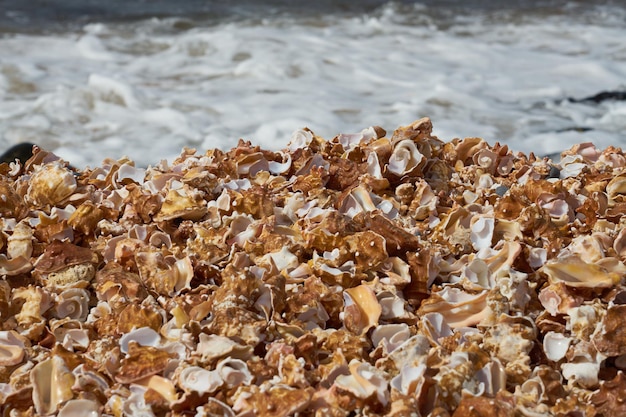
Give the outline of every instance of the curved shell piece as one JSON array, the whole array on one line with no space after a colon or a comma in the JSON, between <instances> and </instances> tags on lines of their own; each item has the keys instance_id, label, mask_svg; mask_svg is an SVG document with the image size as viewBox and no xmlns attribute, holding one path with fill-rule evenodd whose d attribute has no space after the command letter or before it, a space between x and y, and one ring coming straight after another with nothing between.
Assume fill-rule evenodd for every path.
<instances>
[{"instance_id":1,"label":"curved shell piece","mask_svg":"<svg viewBox=\"0 0 626 417\"><path fill-rule=\"evenodd\" d=\"M610 272L596 264L586 263L577 256L573 255L547 261L540 270L547 275L551 283L562 283L570 287L577 288L608 288L620 282L620 277L618 273Z\"/></svg>"},{"instance_id":2,"label":"curved shell piece","mask_svg":"<svg viewBox=\"0 0 626 417\"><path fill-rule=\"evenodd\" d=\"M153 375L144 379L134 382L134 384L140 385L146 388L151 389L158 393L162 397L169 403L175 402L178 398L174 384L171 380L158 375Z\"/></svg>"},{"instance_id":3,"label":"curved shell piece","mask_svg":"<svg viewBox=\"0 0 626 417\"><path fill-rule=\"evenodd\" d=\"M335 379L334 386L335 386L351 393L357 398L364 400L375 398L378 402L384 406L388 403L389 399L388 383L379 370L368 363L353 359L349 364L350 375L340 375Z\"/></svg>"},{"instance_id":4,"label":"curved shell piece","mask_svg":"<svg viewBox=\"0 0 626 417\"><path fill-rule=\"evenodd\" d=\"M89 305L90 297L89 292L84 289L76 288L71 288L61 292L58 297L55 307L53 308L53 312L56 317L60 319L65 318L69 318L80 321L85 321L89 312Z\"/></svg>"},{"instance_id":5,"label":"curved shell piece","mask_svg":"<svg viewBox=\"0 0 626 417\"><path fill-rule=\"evenodd\" d=\"M229 388L235 387L241 384L248 385L252 382L253 376L249 370L246 362L239 359L227 358L217 364L216 371L224 382Z\"/></svg>"},{"instance_id":6,"label":"curved shell piece","mask_svg":"<svg viewBox=\"0 0 626 417\"><path fill-rule=\"evenodd\" d=\"M626 305L613 305L608 308L604 317L601 323L600 331L593 336L593 343L598 352L606 356L618 356L626 354L626 326L624 326L624 318L626 314Z\"/></svg>"},{"instance_id":7,"label":"curved shell piece","mask_svg":"<svg viewBox=\"0 0 626 417\"><path fill-rule=\"evenodd\" d=\"M54 356L37 364L32 370L30 374L30 380L33 387L33 401L36 410L39 415L48 415L56 412L60 404L73 398L72 386L74 382L75 377L69 370L63 359L58 356Z\"/></svg>"},{"instance_id":8,"label":"curved shell piece","mask_svg":"<svg viewBox=\"0 0 626 417\"><path fill-rule=\"evenodd\" d=\"M558 361L564 358L571 343L573 339L562 334L550 331L544 336L543 347L544 352L547 358L552 361Z\"/></svg>"},{"instance_id":9,"label":"curved shell piece","mask_svg":"<svg viewBox=\"0 0 626 417\"><path fill-rule=\"evenodd\" d=\"M417 313L424 314L434 312L440 313L449 327L453 329L463 327L476 325L489 316L490 312L487 306L487 299L488 291L482 291L476 294L471 294L457 288L450 287L446 287L424 302Z\"/></svg>"},{"instance_id":10,"label":"curved shell piece","mask_svg":"<svg viewBox=\"0 0 626 417\"><path fill-rule=\"evenodd\" d=\"M22 362L25 352L24 348L26 340L27 339L12 330L10 331L0 331L0 366L13 366Z\"/></svg>"},{"instance_id":11,"label":"curved shell piece","mask_svg":"<svg viewBox=\"0 0 626 417\"><path fill-rule=\"evenodd\" d=\"M372 342L375 347L382 344L388 354L394 350L407 340L408 340L411 335L409 327L406 323L400 323L398 324L391 324L379 325L372 331L371 338Z\"/></svg>"},{"instance_id":12,"label":"curved shell piece","mask_svg":"<svg viewBox=\"0 0 626 417\"><path fill-rule=\"evenodd\" d=\"M217 371L210 371L197 366L191 366L182 370L178 378L178 384L186 393L195 392L200 394L211 393L221 387L224 382Z\"/></svg>"},{"instance_id":13,"label":"curved shell piece","mask_svg":"<svg viewBox=\"0 0 626 417\"><path fill-rule=\"evenodd\" d=\"M178 218L192 220L200 220L208 211L206 202L200 192L191 189L185 185L183 189L170 189L163 202L159 212L155 218L156 221L170 220Z\"/></svg>"},{"instance_id":14,"label":"curved shell piece","mask_svg":"<svg viewBox=\"0 0 626 417\"><path fill-rule=\"evenodd\" d=\"M121 352L126 354L128 351L130 342L135 342L142 346L150 346L155 347L159 345L161 340L160 335L156 331L149 327L143 327L132 330L128 333L124 334L119 340L120 348Z\"/></svg>"},{"instance_id":15,"label":"curved shell piece","mask_svg":"<svg viewBox=\"0 0 626 417\"><path fill-rule=\"evenodd\" d=\"M359 335L364 333L372 327L377 325L382 312L382 309L373 290L368 285L361 285L345 290L343 294L344 304L343 321L347 329Z\"/></svg>"},{"instance_id":16,"label":"curved shell piece","mask_svg":"<svg viewBox=\"0 0 626 417\"><path fill-rule=\"evenodd\" d=\"M483 216L479 216L479 217L472 219L470 230L470 240L475 250L479 250L489 248L491 247L495 225L495 221L493 217Z\"/></svg>"},{"instance_id":17,"label":"curved shell piece","mask_svg":"<svg viewBox=\"0 0 626 417\"><path fill-rule=\"evenodd\" d=\"M3 218L12 218L21 219L26 213L28 209L25 205L23 200L15 191L9 182L2 178L0 178L0 195L4 197L0 199L0 215Z\"/></svg>"},{"instance_id":18,"label":"curved shell piece","mask_svg":"<svg viewBox=\"0 0 626 417\"><path fill-rule=\"evenodd\" d=\"M414 141L409 139L405 139L395 144L387 165L387 171L400 177L407 175L412 175L422 168L426 162L426 158L418 149Z\"/></svg>"},{"instance_id":19,"label":"curved shell piece","mask_svg":"<svg viewBox=\"0 0 626 417\"><path fill-rule=\"evenodd\" d=\"M101 417L100 408L100 404L92 400L84 399L77 399L75 400L71 400L64 404L58 413L57 417Z\"/></svg>"},{"instance_id":20,"label":"curved shell piece","mask_svg":"<svg viewBox=\"0 0 626 417\"><path fill-rule=\"evenodd\" d=\"M71 171L66 168L59 162L53 162L44 165L37 169L32 175L30 179L26 199L32 203L35 207L44 208L48 206L54 206L60 203L74 193L77 187L76 179Z\"/></svg>"},{"instance_id":21,"label":"curved shell piece","mask_svg":"<svg viewBox=\"0 0 626 417\"><path fill-rule=\"evenodd\" d=\"M7 238L7 256L12 259L20 257L29 260L33 252L33 230L26 220L21 221L14 227L12 235Z\"/></svg>"}]
</instances>

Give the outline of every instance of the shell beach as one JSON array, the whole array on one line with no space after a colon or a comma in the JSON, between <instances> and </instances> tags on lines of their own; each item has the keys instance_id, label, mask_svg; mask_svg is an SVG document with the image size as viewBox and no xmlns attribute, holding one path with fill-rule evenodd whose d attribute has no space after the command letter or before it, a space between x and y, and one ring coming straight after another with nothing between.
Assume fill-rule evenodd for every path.
<instances>
[{"instance_id":1,"label":"shell beach","mask_svg":"<svg viewBox=\"0 0 626 417\"><path fill-rule=\"evenodd\" d=\"M581 144L563 152L560 162L519 153L474 137L445 142L432 135L431 120L424 118L388 133L378 126L327 140L306 129L295 132L285 150L270 152L243 141L229 151L184 149L178 159L139 169L130 159L106 160L97 167L77 171L51 153L38 148L28 161L0 165L0 400L3 416L399 416L626 416L626 228L626 157L622 149Z\"/></svg>"}]
</instances>

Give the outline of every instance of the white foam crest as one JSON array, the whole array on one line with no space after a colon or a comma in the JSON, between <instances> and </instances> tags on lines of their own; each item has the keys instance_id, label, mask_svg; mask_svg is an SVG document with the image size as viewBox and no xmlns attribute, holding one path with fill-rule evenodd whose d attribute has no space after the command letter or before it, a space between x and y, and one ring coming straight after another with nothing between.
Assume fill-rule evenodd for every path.
<instances>
[{"instance_id":1,"label":"white foam crest","mask_svg":"<svg viewBox=\"0 0 626 417\"><path fill-rule=\"evenodd\" d=\"M425 14L412 24L398 5L384 7L377 15L329 18L313 23L287 17L267 19L260 23L237 22L173 32L170 21L154 19L129 25L93 24L86 26L83 34L22 35L0 38L0 99L0 147L23 141L36 142L78 165L99 165L103 158L127 155L143 166L177 156L183 146L229 149L240 137L275 151L287 146L292 132L305 126L329 139L339 133L359 132L372 124L391 130L424 116L432 117L436 135L445 140L467 136L480 136L491 142L508 143L512 149L543 154L558 152L575 143L593 141L597 146L624 145L624 102L606 102L596 105L569 102L567 97L582 98L602 91L626 89L626 48L620 40L626 38L626 29L608 11L604 22L600 13L588 21L563 16L501 21L473 16L460 18L446 29Z\"/></svg>"}]
</instances>

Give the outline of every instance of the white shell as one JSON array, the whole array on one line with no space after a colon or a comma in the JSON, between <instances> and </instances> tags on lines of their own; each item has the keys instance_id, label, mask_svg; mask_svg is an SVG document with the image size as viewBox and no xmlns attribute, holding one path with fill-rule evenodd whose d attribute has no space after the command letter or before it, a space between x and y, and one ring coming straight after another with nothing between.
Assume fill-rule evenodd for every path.
<instances>
[{"instance_id":1,"label":"white shell","mask_svg":"<svg viewBox=\"0 0 626 417\"><path fill-rule=\"evenodd\" d=\"M52 310L55 317L60 319L69 318L83 322L85 321L89 312L89 305L90 295L85 289L75 288L70 288L61 292L58 297L56 305Z\"/></svg>"},{"instance_id":2,"label":"white shell","mask_svg":"<svg viewBox=\"0 0 626 417\"><path fill-rule=\"evenodd\" d=\"M231 388L241 384L248 385L252 382L253 376L249 370L246 362L239 359L227 358L218 363L216 370L220 377L227 386Z\"/></svg>"},{"instance_id":3,"label":"white shell","mask_svg":"<svg viewBox=\"0 0 626 417\"><path fill-rule=\"evenodd\" d=\"M131 341L137 342L140 346L150 346L155 347L159 345L161 340L161 336L156 331L149 327L140 327L142 328L135 329L125 334L120 338L119 342L120 346L120 350L124 353L128 353L128 348Z\"/></svg>"},{"instance_id":4,"label":"white shell","mask_svg":"<svg viewBox=\"0 0 626 417\"><path fill-rule=\"evenodd\" d=\"M402 176L410 173L421 165L425 161L425 157L419 151L415 143L411 139L406 139L395 144L392 154L389 159L387 170L395 175Z\"/></svg>"},{"instance_id":5,"label":"white shell","mask_svg":"<svg viewBox=\"0 0 626 417\"><path fill-rule=\"evenodd\" d=\"M218 372L214 371L209 371L203 368L196 366L190 366L180 372L178 385L186 392L196 392L200 394L209 393L213 392L223 385L223 381Z\"/></svg>"},{"instance_id":6,"label":"white shell","mask_svg":"<svg viewBox=\"0 0 626 417\"><path fill-rule=\"evenodd\" d=\"M548 331L544 337L543 345L543 349L545 353L547 358L552 361L558 361L564 358L570 345L572 341L572 338L566 336L561 333L559 333L552 331Z\"/></svg>"},{"instance_id":7,"label":"white shell","mask_svg":"<svg viewBox=\"0 0 626 417\"><path fill-rule=\"evenodd\" d=\"M99 411L100 405L92 400L82 399L68 401L60 410L57 416L60 417L99 417L102 415Z\"/></svg>"},{"instance_id":8,"label":"white shell","mask_svg":"<svg viewBox=\"0 0 626 417\"><path fill-rule=\"evenodd\" d=\"M350 375L340 375L335 380L334 385L340 388L350 392L358 398L366 399L376 395L378 402L384 406L388 403L389 399L388 382L380 373L382 372L368 363L354 359L349 363Z\"/></svg>"},{"instance_id":9,"label":"white shell","mask_svg":"<svg viewBox=\"0 0 626 417\"><path fill-rule=\"evenodd\" d=\"M479 250L491 247L492 238L495 226L495 221L493 217L481 216L477 218L474 218L470 228L470 239L475 250Z\"/></svg>"},{"instance_id":10,"label":"white shell","mask_svg":"<svg viewBox=\"0 0 626 417\"><path fill-rule=\"evenodd\" d=\"M401 369L401 370L390 382L391 387L405 395L415 394L419 396L425 379L424 376L428 367L425 363L421 363L417 366L407 366Z\"/></svg>"}]
</instances>

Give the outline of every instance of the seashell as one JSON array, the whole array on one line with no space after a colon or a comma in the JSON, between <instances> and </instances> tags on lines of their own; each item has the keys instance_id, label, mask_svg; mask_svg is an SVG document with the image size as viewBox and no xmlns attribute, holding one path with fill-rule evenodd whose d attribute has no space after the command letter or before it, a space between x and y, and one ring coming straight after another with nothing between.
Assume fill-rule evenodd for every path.
<instances>
[{"instance_id":1,"label":"seashell","mask_svg":"<svg viewBox=\"0 0 626 417\"><path fill-rule=\"evenodd\" d=\"M307 409L311 401L312 394L311 389L298 389L282 384L272 385L262 390L258 387L253 385L243 390L236 391L237 396L232 399L233 403L232 410L240 416L255 415L259 415L259 410L271 410L271 415L278 417L286 417L295 415Z\"/></svg>"},{"instance_id":2,"label":"seashell","mask_svg":"<svg viewBox=\"0 0 626 417\"><path fill-rule=\"evenodd\" d=\"M483 216L476 216L472 218L470 228L470 240L474 249L479 250L489 248L491 247L491 241L493 238L493 234L495 227L495 221L493 217Z\"/></svg>"},{"instance_id":3,"label":"seashell","mask_svg":"<svg viewBox=\"0 0 626 417\"><path fill-rule=\"evenodd\" d=\"M626 379L623 372L619 371L612 380L606 380L601 383L599 389L594 392L589 399L589 401L593 408L593 412L597 413L597 415L624 415L626 412L626 408L622 399L624 395L626 383Z\"/></svg>"},{"instance_id":4,"label":"seashell","mask_svg":"<svg viewBox=\"0 0 626 417\"><path fill-rule=\"evenodd\" d=\"M136 381L135 380L133 384L139 385L152 390L159 394L168 404L170 404L178 400L178 396L176 392L176 388L173 382L170 380L161 376L156 375L152 375L141 380Z\"/></svg>"},{"instance_id":5,"label":"seashell","mask_svg":"<svg viewBox=\"0 0 626 417\"><path fill-rule=\"evenodd\" d=\"M194 274L190 258L187 256L181 259L165 258L161 252L139 252L135 257L141 281L149 289L159 294L170 296L180 293L183 290L188 288Z\"/></svg>"},{"instance_id":6,"label":"seashell","mask_svg":"<svg viewBox=\"0 0 626 417\"><path fill-rule=\"evenodd\" d=\"M386 166L386 171L399 177L402 177L406 175L416 175L426 163L426 158L418 149L414 141L409 139L405 139L394 144L392 153Z\"/></svg>"},{"instance_id":7,"label":"seashell","mask_svg":"<svg viewBox=\"0 0 626 417\"><path fill-rule=\"evenodd\" d=\"M592 340L595 347L601 355L612 357L626 354L626 330L623 325L624 315L626 312L626 305L611 305L607 308L605 316L602 319L599 332L595 333Z\"/></svg>"},{"instance_id":8,"label":"seashell","mask_svg":"<svg viewBox=\"0 0 626 417\"><path fill-rule=\"evenodd\" d=\"M587 166L584 162L583 157L579 155L567 155L561 159L560 164L561 170L559 176L560 179L564 179L578 176L583 170Z\"/></svg>"},{"instance_id":9,"label":"seashell","mask_svg":"<svg viewBox=\"0 0 626 417\"><path fill-rule=\"evenodd\" d=\"M90 295L86 290L78 288L71 288L61 292L57 298L56 304L52 311L55 317L61 319L65 317L80 321L85 321L89 312L89 307Z\"/></svg>"},{"instance_id":10,"label":"seashell","mask_svg":"<svg viewBox=\"0 0 626 417\"><path fill-rule=\"evenodd\" d=\"M178 377L178 384L186 393L195 392L200 394L211 393L221 387L224 382L218 372L214 371L210 371L197 366L190 366L183 369Z\"/></svg>"},{"instance_id":11,"label":"seashell","mask_svg":"<svg viewBox=\"0 0 626 417\"><path fill-rule=\"evenodd\" d=\"M25 205L23 199L19 196L11 185L11 183L4 178L0 178L0 194L4 198L0 198L0 217L5 218L14 218L19 220L27 214L28 209Z\"/></svg>"},{"instance_id":12,"label":"seashell","mask_svg":"<svg viewBox=\"0 0 626 417\"><path fill-rule=\"evenodd\" d=\"M410 319L412 316L406 311L405 307L406 301L394 292L390 291L382 291L377 296L381 309L381 314L380 318L384 320L392 321L400 319L405 320Z\"/></svg>"},{"instance_id":13,"label":"seashell","mask_svg":"<svg viewBox=\"0 0 626 417\"><path fill-rule=\"evenodd\" d=\"M10 331L0 331L0 366L12 366L17 365L24 360L26 339L11 329Z\"/></svg>"},{"instance_id":14,"label":"seashell","mask_svg":"<svg viewBox=\"0 0 626 417\"><path fill-rule=\"evenodd\" d=\"M75 211L72 213L67 222L73 229L80 232L84 235L89 236L93 234L97 228L99 223L103 218L105 212L99 207L91 201L87 200L77 207Z\"/></svg>"},{"instance_id":15,"label":"seashell","mask_svg":"<svg viewBox=\"0 0 626 417\"><path fill-rule=\"evenodd\" d=\"M564 358L571 343L573 339L562 334L551 331L545 334L543 344L543 349L546 356L549 360L557 362Z\"/></svg>"},{"instance_id":16,"label":"seashell","mask_svg":"<svg viewBox=\"0 0 626 417\"><path fill-rule=\"evenodd\" d=\"M57 205L61 203L74 193L77 188L76 180L72 172L66 168L59 162L55 161L36 168L31 176L26 196L26 200L32 204L35 208L44 208Z\"/></svg>"},{"instance_id":17,"label":"seashell","mask_svg":"<svg viewBox=\"0 0 626 417\"><path fill-rule=\"evenodd\" d=\"M425 363L421 363L417 366L405 366L400 371L390 382L390 387L405 395L414 395L418 398L421 397L421 393L426 381L425 375L427 370L427 366Z\"/></svg>"},{"instance_id":18,"label":"seashell","mask_svg":"<svg viewBox=\"0 0 626 417\"><path fill-rule=\"evenodd\" d=\"M340 375L335 380L333 386L346 391L350 393L357 398L363 400L375 400L385 407L389 401L388 383L381 371L374 367L368 363L353 359L349 364L350 375Z\"/></svg>"},{"instance_id":19,"label":"seashell","mask_svg":"<svg viewBox=\"0 0 626 417\"><path fill-rule=\"evenodd\" d=\"M100 404L92 400L86 399L77 399L68 401L62 406L57 415L57 417L101 417L100 408Z\"/></svg>"},{"instance_id":20,"label":"seashell","mask_svg":"<svg viewBox=\"0 0 626 417\"><path fill-rule=\"evenodd\" d=\"M144 182L146 175L146 170L142 168L138 168L130 163L124 163L118 166L120 167L111 175L111 182L114 184L118 184L120 185L129 183L129 181L142 185Z\"/></svg>"},{"instance_id":21,"label":"seashell","mask_svg":"<svg viewBox=\"0 0 626 417\"><path fill-rule=\"evenodd\" d=\"M453 335L453 331L447 323L441 313L427 313L422 316L420 322L424 334L436 345L441 345L442 339Z\"/></svg>"},{"instance_id":22,"label":"seashell","mask_svg":"<svg viewBox=\"0 0 626 417\"><path fill-rule=\"evenodd\" d=\"M600 370L600 363L592 362L582 362L572 363L568 362L561 365L562 373L563 377L571 384L575 384L584 388L589 388L596 387L598 383L598 374Z\"/></svg>"},{"instance_id":23,"label":"seashell","mask_svg":"<svg viewBox=\"0 0 626 417\"><path fill-rule=\"evenodd\" d=\"M69 370L64 360L55 355L35 365L30 373L30 379L33 389L32 397L36 412L40 415L49 415L57 412L59 406L63 403L73 398L74 394L71 388L74 382L74 376Z\"/></svg>"},{"instance_id":24,"label":"seashell","mask_svg":"<svg viewBox=\"0 0 626 417\"><path fill-rule=\"evenodd\" d=\"M306 129L302 129L293 132L291 139L286 148L292 153L300 149L303 149L309 146L313 140L313 134L310 130Z\"/></svg>"},{"instance_id":25,"label":"seashell","mask_svg":"<svg viewBox=\"0 0 626 417\"><path fill-rule=\"evenodd\" d=\"M483 139L475 137L467 137L457 144L455 148L456 156L457 160L462 161L466 166L470 164L474 161L474 156L487 147L487 143Z\"/></svg>"},{"instance_id":26,"label":"seashell","mask_svg":"<svg viewBox=\"0 0 626 417\"><path fill-rule=\"evenodd\" d=\"M572 255L549 260L539 270L547 275L551 283L562 283L573 288L608 288L620 282L620 276L616 273L610 272L598 265L585 262L578 256Z\"/></svg>"},{"instance_id":27,"label":"seashell","mask_svg":"<svg viewBox=\"0 0 626 417\"><path fill-rule=\"evenodd\" d=\"M490 150L485 148L479 150L473 154L472 159L475 165L481 168L488 173L493 174L499 166L499 159L498 155L494 152Z\"/></svg>"},{"instance_id":28,"label":"seashell","mask_svg":"<svg viewBox=\"0 0 626 417\"><path fill-rule=\"evenodd\" d=\"M5 254L0 254L0 274L7 276L13 276L22 274L26 273L32 270L33 266L29 259L21 257L11 259L7 258Z\"/></svg>"},{"instance_id":29,"label":"seashell","mask_svg":"<svg viewBox=\"0 0 626 417\"><path fill-rule=\"evenodd\" d=\"M479 391L481 395L485 394L489 396L494 396L499 392L506 389L506 374L505 369L501 362L496 357L488 362L485 366L478 370L474 378L479 385Z\"/></svg>"},{"instance_id":30,"label":"seashell","mask_svg":"<svg viewBox=\"0 0 626 417\"><path fill-rule=\"evenodd\" d=\"M7 240L7 255L9 259L23 258L29 261L33 251L33 230L27 220L20 221L14 228L12 233Z\"/></svg>"},{"instance_id":31,"label":"seashell","mask_svg":"<svg viewBox=\"0 0 626 417\"><path fill-rule=\"evenodd\" d=\"M376 326L382 312L382 309L377 299L375 294L369 286L365 285L359 285L359 286L348 289L343 292L344 303L343 320L345 327L352 332L359 335L363 334L368 331L371 327Z\"/></svg>"},{"instance_id":32,"label":"seashell","mask_svg":"<svg viewBox=\"0 0 626 417\"><path fill-rule=\"evenodd\" d=\"M230 358L225 358L218 363L215 370L229 389L241 385L248 385L253 381L253 376L249 370L247 364L240 359Z\"/></svg>"},{"instance_id":33,"label":"seashell","mask_svg":"<svg viewBox=\"0 0 626 417\"><path fill-rule=\"evenodd\" d=\"M624 197L626 194L626 175L620 175L615 177L607 184L606 189L606 193L608 197L608 203L609 207L612 207L619 203L624 201Z\"/></svg>"},{"instance_id":34,"label":"seashell","mask_svg":"<svg viewBox=\"0 0 626 417\"><path fill-rule=\"evenodd\" d=\"M165 221L179 218L197 221L206 215L207 211L207 204L203 197L203 193L197 190L191 188L185 184L182 188L169 190L155 218L155 221Z\"/></svg>"},{"instance_id":35,"label":"seashell","mask_svg":"<svg viewBox=\"0 0 626 417\"><path fill-rule=\"evenodd\" d=\"M371 336L372 344L376 347L382 344L383 347L386 353L391 353L398 347L408 340L411 334L408 324L402 323L398 324L387 324L376 326L372 332Z\"/></svg>"},{"instance_id":36,"label":"seashell","mask_svg":"<svg viewBox=\"0 0 626 417\"><path fill-rule=\"evenodd\" d=\"M203 417L207 416L216 417L218 416L223 417L236 417L235 413L230 406L225 403L214 398L210 397L204 405L196 407L196 412L195 417Z\"/></svg>"},{"instance_id":37,"label":"seashell","mask_svg":"<svg viewBox=\"0 0 626 417\"><path fill-rule=\"evenodd\" d=\"M116 381L123 384L134 382L159 373L163 371L171 357L170 353L158 349L150 346L140 346L137 342L131 341L129 344L127 357L122 359L118 370L115 376Z\"/></svg>"},{"instance_id":38,"label":"seashell","mask_svg":"<svg viewBox=\"0 0 626 417\"><path fill-rule=\"evenodd\" d=\"M199 354L204 362L212 362L217 359L228 356L232 358L247 360L252 356L252 346L242 345L235 342L230 338L213 334L209 335L202 333L199 336L199 342L196 349L196 353Z\"/></svg>"},{"instance_id":39,"label":"seashell","mask_svg":"<svg viewBox=\"0 0 626 417\"><path fill-rule=\"evenodd\" d=\"M128 333L124 334L119 340L120 349L122 353L126 354L129 350L129 343L134 342L141 346L148 346L155 347L159 346L161 340L161 336L156 331L149 327L142 327L132 330Z\"/></svg>"},{"instance_id":40,"label":"seashell","mask_svg":"<svg viewBox=\"0 0 626 417\"><path fill-rule=\"evenodd\" d=\"M471 294L456 288L446 286L443 290L433 294L431 297L423 302L418 312L421 315L433 312L438 312L443 316L446 323L453 329L461 327L473 326L488 318L490 313L486 303L488 291L482 291L475 294Z\"/></svg>"},{"instance_id":41,"label":"seashell","mask_svg":"<svg viewBox=\"0 0 626 417\"><path fill-rule=\"evenodd\" d=\"M55 240L47 246L43 253L37 260L34 265L35 273L42 278L46 284L51 287L62 287L71 286L77 284L85 284L91 281L95 275L95 270L94 266L98 261L98 257L94 252L87 248L81 247L68 242L63 242Z\"/></svg>"},{"instance_id":42,"label":"seashell","mask_svg":"<svg viewBox=\"0 0 626 417\"><path fill-rule=\"evenodd\" d=\"M21 309L14 317L17 323L19 332L25 336L32 340L36 340L42 333L46 323L43 315L53 304L51 295L46 291L38 287L28 286L30 287L22 287L14 290L12 296L12 302L16 305L21 305Z\"/></svg>"},{"instance_id":43,"label":"seashell","mask_svg":"<svg viewBox=\"0 0 626 417\"><path fill-rule=\"evenodd\" d=\"M82 350L86 350L90 342L89 333L88 329L72 328L67 329L63 327L58 327L53 331L53 335L60 344L69 351Z\"/></svg>"},{"instance_id":44,"label":"seashell","mask_svg":"<svg viewBox=\"0 0 626 417\"><path fill-rule=\"evenodd\" d=\"M532 247L534 248L529 248L528 261L530 267L536 270L540 268L544 265L547 260L547 250L544 248L538 248Z\"/></svg>"},{"instance_id":45,"label":"seashell","mask_svg":"<svg viewBox=\"0 0 626 417\"><path fill-rule=\"evenodd\" d=\"M620 260L626 261L626 228L622 228L615 238L613 244L613 248L617 254Z\"/></svg>"}]
</instances>

